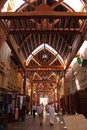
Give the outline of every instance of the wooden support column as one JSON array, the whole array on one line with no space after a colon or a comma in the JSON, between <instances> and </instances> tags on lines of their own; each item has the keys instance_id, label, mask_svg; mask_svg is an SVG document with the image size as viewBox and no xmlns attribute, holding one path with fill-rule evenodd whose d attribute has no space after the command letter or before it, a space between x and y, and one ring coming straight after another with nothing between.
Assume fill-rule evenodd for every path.
<instances>
[{"instance_id":1,"label":"wooden support column","mask_svg":"<svg viewBox=\"0 0 87 130\"><path fill-rule=\"evenodd\" d=\"M57 112L59 109L59 97L58 86L58 82L57 84Z\"/></svg>"},{"instance_id":2,"label":"wooden support column","mask_svg":"<svg viewBox=\"0 0 87 130\"><path fill-rule=\"evenodd\" d=\"M54 108L56 106L55 101L55 89L54 92Z\"/></svg>"},{"instance_id":3,"label":"wooden support column","mask_svg":"<svg viewBox=\"0 0 87 130\"><path fill-rule=\"evenodd\" d=\"M23 93L25 96L26 92L26 75L24 75L23 87Z\"/></svg>"},{"instance_id":4,"label":"wooden support column","mask_svg":"<svg viewBox=\"0 0 87 130\"><path fill-rule=\"evenodd\" d=\"M42 0L42 4L46 4L46 0Z\"/></svg>"},{"instance_id":5,"label":"wooden support column","mask_svg":"<svg viewBox=\"0 0 87 130\"><path fill-rule=\"evenodd\" d=\"M31 81L31 95L30 100L31 98L30 102L31 100L31 114L32 116L32 111L33 99L33 83Z\"/></svg>"},{"instance_id":6,"label":"wooden support column","mask_svg":"<svg viewBox=\"0 0 87 130\"><path fill-rule=\"evenodd\" d=\"M0 50L2 45L6 39L5 33L4 32L0 26ZM0 24L1 24L1 23L0 22Z\"/></svg>"},{"instance_id":7,"label":"wooden support column","mask_svg":"<svg viewBox=\"0 0 87 130\"><path fill-rule=\"evenodd\" d=\"M67 111L67 100L66 87L66 82L65 71L64 72L64 91L65 103L65 114Z\"/></svg>"},{"instance_id":8,"label":"wooden support column","mask_svg":"<svg viewBox=\"0 0 87 130\"><path fill-rule=\"evenodd\" d=\"M40 102L39 98L40 96L38 92L37 93L37 104L38 106Z\"/></svg>"}]
</instances>

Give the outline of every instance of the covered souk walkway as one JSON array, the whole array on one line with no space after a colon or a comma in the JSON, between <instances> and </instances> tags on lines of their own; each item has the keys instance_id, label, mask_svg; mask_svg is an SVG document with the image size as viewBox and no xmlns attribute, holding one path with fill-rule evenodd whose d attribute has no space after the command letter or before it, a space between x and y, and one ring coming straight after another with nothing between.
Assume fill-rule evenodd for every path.
<instances>
[{"instance_id":1,"label":"covered souk walkway","mask_svg":"<svg viewBox=\"0 0 87 130\"><path fill-rule=\"evenodd\" d=\"M4 130L87 130L87 120L82 114L70 115L65 115L61 116L57 114L55 114L55 122L54 126L50 126L49 119L49 114L45 113L44 112L43 125L41 126L40 127L38 115L36 115L35 119L31 116L33 115L27 115L25 121L17 121L13 123L8 124L7 127L4 128Z\"/></svg>"},{"instance_id":2,"label":"covered souk walkway","mask_svg":"<svg viewBox=\"0 0 87 130\"><path fill-rule=\"evenodd\" d=\"M6 129L7 130L37 130L42 129L47 130L51 129L56 130L65 130L63 129L72 130L87 130L87 67L87 0L0 0L0 130ZM55 115L55 125L50 127L49 119L49 115L44 115L44 121L42 126L39 125L39 120L37 115L34 121L32 115L25 116L25 112L28 113L32 111L32 106L41 104L40 99L43 99L46 98L48 102L44 101L44 106L52 102L54 105L56 113L62 110L62 117L57 115ZM83 116L75 115L76 113L85 115ZM20 120L21 117L24 121Z\"/></svg>"},{"instance_id":3,"label":"covered souk walkway","mask_svg":"<svg viewBox=\"0 0 87 130\"><path fill-rule=\"evenodd\" d=\"M46 112L44 115L43 122L43 124L44 125L40 126L39 119L38 115L36 115L35 120L32 115L27 115L25 119L25 121L20 121L22 120L18 121L17 121L13 123L9 123L6 128L3 129L8 130L62 130L66 129L67 130L67 129L62 117L60 115L59 118L56 114L55 117L55 122L54 126L51 126L49 120L49 116Z\"/></svg>"}]
</instances>

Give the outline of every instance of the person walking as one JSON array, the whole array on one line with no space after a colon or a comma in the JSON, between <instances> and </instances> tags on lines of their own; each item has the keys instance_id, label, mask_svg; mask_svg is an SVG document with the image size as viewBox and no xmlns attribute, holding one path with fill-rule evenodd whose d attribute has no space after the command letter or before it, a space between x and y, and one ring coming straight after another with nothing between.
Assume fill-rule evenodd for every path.
<instances>
[{"instance_id":1,"label":"person walking","mask_svg":"<svg viewBox=\"0 0 87 130\"><path fill-rule=\"evenodd\" d=\"M37 107L35 106L37 105L33 105L32 107L33 117L35 120L35 115Z\"/></svg>"},{"instance_id":2,"label":"person walking","mask_svg":"<svg viewBox=\"0 0 87 130\"><path fill-rule=\"evenodd\" d=\"M43 122L43 112L44 108L42 103L41 105L38 106L37 110L39 117L40 122L40 126L42 126Z\"/></svg>"},{"instance_id":3,"label":"person walking","mask_svg":"<svg viewBox=\"0 0 87 130\"><path fill-rule=\"evenodd\" d=\"M52 102L49 106L48 112L49 110L49 115L50 125L53 126L54 124L54 118L55 110L53 104Z\"/></svg>"}]
</instances>

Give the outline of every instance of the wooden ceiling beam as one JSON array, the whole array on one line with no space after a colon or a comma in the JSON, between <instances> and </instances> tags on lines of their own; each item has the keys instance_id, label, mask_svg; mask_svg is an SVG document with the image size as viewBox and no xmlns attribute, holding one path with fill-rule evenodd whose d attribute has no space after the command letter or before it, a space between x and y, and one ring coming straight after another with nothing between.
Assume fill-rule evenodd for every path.
<instances>
[{"instance_id":1,"label":"wooden ceiling beam","mask_svg":"<svg viewBox=\"0 0 87 130\"><path fill-rule=\"evenodd\" d=\"M39 11L25 12L0 12L0 19L9 19L7 20L14 19L18 19L33 18L61 18L66 19L67 18L82 19L87 19L87 12L67 12L63 11L65 12L60 12L48 11L48 12L44 10L45 11L40 11L39 13Z\"/></svg>"},{"instance_id":2,"label":"wooden ceiling beam","mask_svg":"<svg viewBox=\"0 0 87 130\"><path fill-rule=\"evenodd\" d=\"M20 52L22 51L19 52L17 47L15 43L15 41L12 36L9 35L7 38L7 42L9 46L13 52L14 55L17 59L25 71L26 69L26 68L24 64L25 63L25 59L22 53Z\"/></svg>"},{"instance_id":3,"label":"wooden ceiling beam","mask_svg":"<svg viewBox=\"0 0 87 130\"><path fill-rule=\"evenodd\" d=\"M32 83L57 83L57 81L55 80L49 80L45 79L47 80L32 80Z\"/></svg>"},{"instance_id":4,"label":"wooden ceiling beam","mask_svg":"<svg viewBox=\"0 0 87 130\"><path fill-rule=\"evenodd\" d=\"M50 90L36 90L36 92L50 92Z\"/></svg>"},{"instance_id":5,"label":"wooden ceiling beam","mask_svg":"<svg viewBox=\"0 0 87 130\"><path fill-rule=\"evenodd\" d=\"M41 29L37 30L33 28L34 29L26 28L28 29L20 28L22 29L16 28L18 29L9 29L9 34L19 34L20 33L21 34L26 33L30 34L35 33L33 34L42 33L53 33L51 34L56 33L58 34L59 32L60 34L63 33L68 33L81 34L81 32L79 28L75 28L77 29L73 28L68 29L70 28L61 28L57 29L59 28L55 29L55 27L53 30L47 29L49 30L44 29L46 30ZM22 44L24 44L23 42Z\"/></svg>"},{"instance_id":6,"label":"wooden ceiling beam","mask_svg":"<svg viewBox=\"0 0 87 130\"><path fill-rule=\"evenodd\" d=\"M41 66L37 67L39 66L33 67L28 67L26 68L28 72L29 71L46 71L59 70L63 70L64 68L64 66L62 65L58 66Z\"/></svg>"},{"instance_id":7,"label":"wooden ceiling beam","mask_svg":"<svg viewBox=\"0 0 87 130\"><path fill-rule=\"evenodd\" d=\"M22 66L23 70L26 70L25 64L24 64L26 59L24 57L22 52L18 50L18 47L15 40L12 35L8 35L8 28L6 28L5 24L2 22L0 22L0 24L2 27L4 31L4 33L6 37L7 42L10 48L13 52L14 55L17 59L20 65Z\"/></svg>"},{"instance_id":8,"label":"wooden ceiling beam","mask_svg":"<svg viewBox=\"0 0 87 130\"><path fill-rule=\"evenodd\" d=\"M0 0L0 11L2 9L7 0Z\"/></svg>"}]
</instances>

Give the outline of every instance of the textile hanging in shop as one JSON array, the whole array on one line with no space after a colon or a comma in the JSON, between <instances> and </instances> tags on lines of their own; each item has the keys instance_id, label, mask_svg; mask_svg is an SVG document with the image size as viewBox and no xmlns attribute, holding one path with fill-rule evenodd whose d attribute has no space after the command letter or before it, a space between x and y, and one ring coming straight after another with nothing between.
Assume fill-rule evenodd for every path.
<instances>
[{"instance_id":1,"label":"textile hanging in shop","mask_svg":"<svg viewBox=\"0 0 87 130\"><path fill-rule=\"evenodd\" d=\"M10 113L11 113L11 104L8 104L8 107L7 112Z\"/></svg>"},{"instance_id":2,"label":"textile hanging in shop","mask_svg":"<svg viewBox=\"0 0 87 130\"><path fill-rule=\"evenodd\" d=\"M77 56L77 61L79 65L82 65L82 61L79 56L78 58Z\"/></svg>"},{"instance_id":3,"label":"textile hanging in shop","mask_svg":"<svg viewBox=\"0 0 87 130\"><path fill-rule=\"evenodd\" d=\"M18 110L18 108L16 108L15 111L15 120L18 120L19 115Z\"/></svg>"},{"instance_id":4,"label":"textile hanging in shop","mask_svg":"<svg viewBox=\"0 0 87 130\"><path fill-rule=\"evenodd\" d=\"M4 101L3 100L3 96L1 94L0 96L0 102Z\"/></svg>"}]
</instances>

